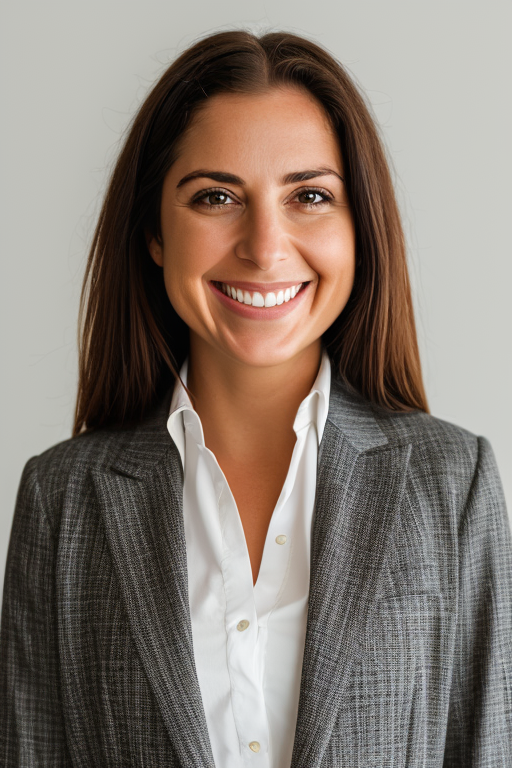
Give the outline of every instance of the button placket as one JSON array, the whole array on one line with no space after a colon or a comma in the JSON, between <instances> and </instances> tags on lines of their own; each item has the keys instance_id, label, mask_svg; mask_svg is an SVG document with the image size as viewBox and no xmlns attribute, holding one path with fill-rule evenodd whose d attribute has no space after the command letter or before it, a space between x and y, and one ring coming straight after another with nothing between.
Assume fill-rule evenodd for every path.
<instances>
[{"instance_id":1,"label":"button placket","mask_svg":"<svg viewBox=\"0 0 512 768\"><path fill-rule=\"evenodd\" d=\"M241 746L247 760L267 767L269 736L269 727L259 665L255 660L259 658L260 641L250 560L242 524L233 495L219 466L217 473L217 499L223 544L223 551L221 562L226 600L225 624L227 632L227 657L228 671L231 683L232 711ZM257 753L249 744L258 745Z\"/></svg>"},{"instance_id":2,"label":"button placket","mask_svg":"<svg viewBox=\"0 0 512 768\"><path fill-rule=\"evenodd\" d=\"M270 521L258 580L254 589L254 595L259 627L266 627L267 623L277 601L287 574L292 546L290 538L294 523L293 512L289 500L294 488L292 478L296 477L304 445L305 430L297 431L297 438L292 455L288 474L275 509Z\"/></svg>"}]
</instances>

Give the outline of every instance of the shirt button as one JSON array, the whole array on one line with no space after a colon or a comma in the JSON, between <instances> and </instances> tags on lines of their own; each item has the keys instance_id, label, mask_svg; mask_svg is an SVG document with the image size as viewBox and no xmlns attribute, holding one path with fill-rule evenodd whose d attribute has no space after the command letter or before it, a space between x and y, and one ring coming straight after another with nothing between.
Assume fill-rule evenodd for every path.
<instances>
[{"instance_id":1,"label":"shirt button","mask_svg":"<svg viewBox=\"0 0 512 768\"><path fill-rule=\"evenodd\" d=\"M241 632L248 628L250 622L247 620L241 620L237 625L237 630ZM258 742L254 742L252 743L256 743ZM258 744L258 748L259 750L259 746Z\"/></svg>"},{"instance_id":2,"label":"shirt button","mask_svg":"<svg viewBox=\"0 0 512 768\"><path fill-rule=\"evenodd\" d=\"M278 544L282 545L286 543L287 539L286 535L278 535L275 540Z\"/></svg>"},{"instance_id":3,"label":"shirt button","mask_svg":"<svg viewBox=\"0 0 512 768\"><path fill-rule=\"evenodd\" d=\"M249 747L252 751L256 753L260 751L260 746L259 742L255 741L253 741L249 743Z\"/></svg>"}]
</instances>

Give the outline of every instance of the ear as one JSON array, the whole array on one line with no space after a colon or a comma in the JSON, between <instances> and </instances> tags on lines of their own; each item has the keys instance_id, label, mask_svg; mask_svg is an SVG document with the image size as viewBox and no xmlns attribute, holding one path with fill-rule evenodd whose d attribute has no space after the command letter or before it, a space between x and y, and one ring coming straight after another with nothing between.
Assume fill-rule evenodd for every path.
<instances>
[{"instance_id":1,"label":"ear","mask_svg":"<svg viewBox=\"0 0 512 768\"><path fill-rule=\"evenodd\" d=\"M146 241L149 252L152 258L158 266L163 267L163 252L162 243L158 241L155 237L146 232Z\"/></svg>"}]
</instances>

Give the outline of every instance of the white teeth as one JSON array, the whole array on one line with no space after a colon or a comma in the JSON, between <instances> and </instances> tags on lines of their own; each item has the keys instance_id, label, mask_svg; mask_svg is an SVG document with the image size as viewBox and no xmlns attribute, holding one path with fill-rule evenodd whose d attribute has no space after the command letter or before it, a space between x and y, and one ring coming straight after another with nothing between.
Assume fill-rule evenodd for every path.
<instances>
[{"instance_id":1,"label":"white teeth","mask_svg":"<svg viewBox=\"0 0 512 768\"><path fill-rule=\"evenodd\" d=\"M225 283L219 283L223 293L240 303L257 307L271 307L288 302L296 296L303 284L301 283L277 292L269 292L264 295L259 292L252 292L233 287Z\"/></svg>"}]
</instances>

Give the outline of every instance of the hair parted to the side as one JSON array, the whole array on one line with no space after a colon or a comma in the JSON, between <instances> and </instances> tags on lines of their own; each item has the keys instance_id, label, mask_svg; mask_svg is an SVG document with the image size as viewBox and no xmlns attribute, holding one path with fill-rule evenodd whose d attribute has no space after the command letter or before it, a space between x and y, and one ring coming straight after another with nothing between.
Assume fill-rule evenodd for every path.
<instances>
[{"instance_id":1,"label":"hair parted to the side","mask_svg":"<svg viewBox=\"0 0 512 768\"><path fill-rule=\"evenodd\" d=\"M403 232L389 169L378 131L361 94L341 64L319 45L288 32L270 32L259 37L242 30L215 33L195 43L175 60L154 86L134 118L110 180L89 253L80 305L79 380L73 435L105 425L120 425L139 421L171 386L188 351L188 328L174 310L166 293L162 271L148 254L146 233L160 237L160 205L163 180L175 159L177 144L192 118L209 97L222 92L258 93L280 85L305 88L322 104L339 139L344 165L345 182L356 229L356 276L350 300L322 339L339 377L371 401L392 411L428 410L422 378Z\"/></svg>"}]
</instances>

